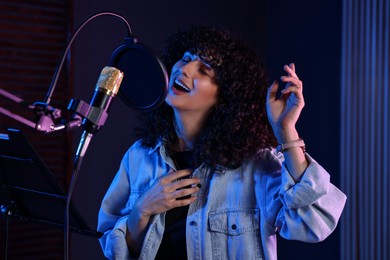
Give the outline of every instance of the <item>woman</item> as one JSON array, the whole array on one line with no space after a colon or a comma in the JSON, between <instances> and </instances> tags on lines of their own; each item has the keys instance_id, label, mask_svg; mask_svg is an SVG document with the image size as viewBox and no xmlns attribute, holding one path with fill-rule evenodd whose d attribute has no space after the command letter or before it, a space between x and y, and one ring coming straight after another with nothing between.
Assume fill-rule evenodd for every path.
<instances>
[{"instance_id":1,"label":"woman","mask_svg":"<svg viewBox=\"0 0 390 260\"><path fill-rule=\"evenodd\" d=\"M157 109L144 115L142 127L137 131L141 139L132 145L124 157L119 170L103 200L99 214L98 231L105 233L100 240L105 255L111 259L238 259L276 259L276 231L285 238L311 242L322 241L335 229L346 199L345 195L330 183L329 174L305 152L304 142L300 138L295 126L304 105L301 82L296 73L294 64L283 66L286 74L280 78L286 85L277 98L278 82L274 81L268 89L265 66L253 51L227 31L204 26L192 26L186 30L178 31L169 38L163 57L166 67L171 68L169 88L165 103Z\"/></svg>"}]
</instances>

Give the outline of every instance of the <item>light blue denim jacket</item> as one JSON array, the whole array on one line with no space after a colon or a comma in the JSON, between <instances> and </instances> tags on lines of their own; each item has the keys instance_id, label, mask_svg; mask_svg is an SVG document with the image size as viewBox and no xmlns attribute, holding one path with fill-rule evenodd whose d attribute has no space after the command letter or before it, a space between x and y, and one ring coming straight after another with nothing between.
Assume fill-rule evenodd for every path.
<instances>
[{"instance_id":1,"label":"light blue denim jacket","mask_svg":"<svg viewBox=\"0 0 390 260\"><path fill-rule=\"evenodd\" d=\"M202 186L197 195L197 200L189 206L186 231L188 259L277 259L276 240L276 231L284 238L310 242L318 242L324 240L336 227L347 197L331 183L329 174L314 160L306 154L309 165L299 183L295 183L283 164L283 154L276 155L270 149L260 153L257 159L245 162L240 168L232 170L227 169L217 173L202 165L194 171L193 176L200 177ZM172 159L167 156L164 145L160 143L155 148L144 148L137 140L125 155L118 171L102 202L98 220L98 231L104 233L100 241L105 256L110 259L130 259L125 239L127 217L138 197L152 185L156 179L168 173L171 168L175 169ZM147 231L139 258L149 260L154 258L160 245L164 230L165 213L153 216Z\"/></svg>"}]
</instances>

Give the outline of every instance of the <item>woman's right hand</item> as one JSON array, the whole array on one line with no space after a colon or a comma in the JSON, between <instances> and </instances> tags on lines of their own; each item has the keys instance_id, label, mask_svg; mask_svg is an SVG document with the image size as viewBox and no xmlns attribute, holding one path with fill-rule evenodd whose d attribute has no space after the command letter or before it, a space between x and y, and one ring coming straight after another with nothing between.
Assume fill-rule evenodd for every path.
<instances>
[{"instance_id":1,"label":"woman's right hand","mask_svg":"<svg viewBox=\"0 0 390 260\"><path fill-rule=\"evenodd\" d=\"M171 171L166 175L156 180L155 182L145 193L141 195L132 209L127 221L126 241L131 255L135 257L139 255L146 231L147 226L151 216L162 213L174 208L188 205L196 200L196 196L185 197L185 196L194 194L200 189L197 185L201 182L199 178L189 178L193 170L186 169L188 170Z\"/></svg>"},{"instance_id":2,"label":"woman's right hand","mask_svg":"<svg viewBox=\"0 0 390 260\"><path fill-rule=\"evenodd\" d=\"M160 178L156 180L154 184L139 198L135 205L136 209L141 217L148 217L165 212L171 209L188 205L196 200L196 196L191 196L184 198L180 198L185 196L195 194L200 189L197 185L201 182L199 178L187 178L192 174L192 170L187 169L185 170L172 171Z\"/></svg>"}]
</instances>

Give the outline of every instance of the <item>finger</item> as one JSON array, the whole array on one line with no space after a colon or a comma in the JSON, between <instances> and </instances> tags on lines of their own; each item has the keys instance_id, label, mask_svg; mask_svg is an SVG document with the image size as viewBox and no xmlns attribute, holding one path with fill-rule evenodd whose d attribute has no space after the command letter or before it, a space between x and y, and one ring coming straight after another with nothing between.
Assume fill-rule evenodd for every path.
<instances>
[{"instance_id":1,"label":"finger","mask_svg":"<svg viewBox=\"0 0 390 260\"><path fill-rule=\"evenodd\" d=\"M298 87L302 87L302 81L295 77L289 76L282 76L281 79L281 81L289 83L288 84L287 88L288 87L291 85Z\"/></svg>"},{"instance_id":2,"label":"finger","mask_svg":"<svg viewBox=\"0 0 390 260\"><path fill-rule=\"evenodd\" d=\"M267 94L267 101L276 100L276 98L278 87L278 82L275 80L268 89Z\"/></svg>"},{"instance_id":3,"label":"finger","mask_svg":"<svg viewBox=\"0 0 390 260\"><path fill-rule=\"evenodd\" d=\"M303 99L302 88L303 87L299 87L295 85L291 85L287 87L280 92L283 94L283 95L291 93L294 93L295 94L297 98L302 99Z\"/></svg>"},{"instance_id":4,"label":"finger","mask_svg":"<svg viewBox=\"0 0 390 260\"><path fill-rule=\"evenodd\" d=\"M184 169L186 170L170 171L169 174L164 177L164 180L167 182L173 182L180 178L187 177L191 175L193 171L192 169Z\"/></svg>"},{"instance_id":5,"label":"finger","mask_svg":"<svg viewBox=\"0 0 390 260\"><path fill-rule=\"evenodd\" d=\"M290 63L289 66L295 73L295 64L294 63Z\"/></svg>"},{"instance_id":6,"label":"finger","mask_svg":"<svg viewBox=\"0 0 390 260\"><path fill-rule=\"evenodd\" d=\"M197 198L196 196L187 196L186 198L186 196L179 199L176 199L174 202L174 206L177 207L181 207L186 206L194 202Z\"/></svg>"},{"instance_id":7,"label":"finger","mask_svg":"<svg viewBox=\"0 0 390 260\"><path fill-rule=\"evenodd\" d=\"M185 179L181 179L176 181L171 184L172 189L176 189L175 190L189 187L196 186L201 183L199 178L187 178Z\"/></svg>"},{"instance_id":8,"label":"finger","mask_svg":"<svg viewBox=\"0 0 390 260\"><path fill-rule=\"evenodd\" d=\"M173 194L174 198L177 198L194 194L198 192L200 188L197 186L192 186L194 187L190 187L176 190Z\"/></svg>"},{"instance_id":9,"label":"finger","mask_svg":"<svg viewBox=\"0 0 390 260\"><path fill-rule=\"evenodd\" d=\"M284 67L283 67L285 71L285 72L289 74L289 76L293 76L298 78L298 77L295 71L295 64L294 66L292 62L292 67L288 66L289 65L284 65Z\"/></svg>"}]
</instances>

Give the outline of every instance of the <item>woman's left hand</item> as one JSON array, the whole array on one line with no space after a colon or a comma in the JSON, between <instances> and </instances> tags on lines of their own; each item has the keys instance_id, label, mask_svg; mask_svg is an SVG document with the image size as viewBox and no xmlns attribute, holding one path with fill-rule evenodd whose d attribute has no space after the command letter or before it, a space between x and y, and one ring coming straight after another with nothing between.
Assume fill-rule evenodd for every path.
<instances>
[{"instance_id":1,"label":"woman's left hand","mask_svg":"<svg viewBox=\"0 0 390 260\"><path fill-rule=\"evenodd\" d=\"M281 96L277 99L277 92L279 85L277 81L274 81L272 85L268 88L266 107L267 107L267 115L276 137L280 143L288 142L297 137L297 134L295 126L303 108L305 103L302 91L303 87L302 81L297 76L294 63L289 64L291 65L285 65L284 69L288 75L281 77L281 81L286 83L285 87L281 92Z\"/></svg>"}]
</instances>

